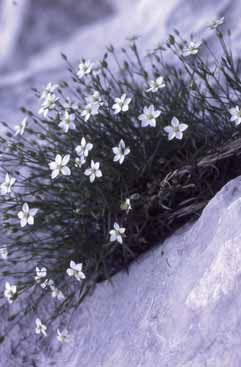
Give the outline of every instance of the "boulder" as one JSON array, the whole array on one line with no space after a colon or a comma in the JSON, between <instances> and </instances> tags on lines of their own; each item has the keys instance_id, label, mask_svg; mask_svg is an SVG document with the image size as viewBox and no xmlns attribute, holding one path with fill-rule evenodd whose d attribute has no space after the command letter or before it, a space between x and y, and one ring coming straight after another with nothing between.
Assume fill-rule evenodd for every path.
<instances>
[{"instance_id":1,"label":"boulder","mask_svg":"<svg viewBox=\"0 0 241 367\"><path fill-rule=\"evenodd\" d=\"M73 317L73 322L69 326L72 331L72 339L70 343L63 346L61 351L53 357L57 366L81 367L155 367L217 367L241 367L240 329L241 325L241 234L240 230L241 216L241 176L226 185L210 202L196 223L185 227L175 233L161 245L146 254L131 265L128 274L121 272L112 279L113 284L106 282L98 285L94 294L83 303ZM45 360L42 366L47 366Z\"/></svg>"}]
</instances>

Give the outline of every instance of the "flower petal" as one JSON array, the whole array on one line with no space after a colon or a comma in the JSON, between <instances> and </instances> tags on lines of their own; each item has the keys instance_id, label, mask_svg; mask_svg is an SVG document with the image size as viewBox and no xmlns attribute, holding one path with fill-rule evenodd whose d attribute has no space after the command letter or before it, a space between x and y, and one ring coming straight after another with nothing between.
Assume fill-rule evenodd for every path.
<instances>
[{"instance_id":1,"label":"flower petal","mask_svg":"<svg viewBox=\"0 0 241 367\"><path fill-rule=\"evenodd\" d=\"M65 176L70 176L71 174L71 169L70 171L69 167L66 166L61 169L61 173Z\"/></svg>"},{"instance_id":2,"label":"flower petal","mask_svg":"<svg viewBox=\"0 0 241 367\"><path fill-rule=\"evenodd\" d=\"M67 165L70 159L70 155L68 154L69 155L65 155L63 158L62 163L63 165Z\"/></svg>"}]
</instances>

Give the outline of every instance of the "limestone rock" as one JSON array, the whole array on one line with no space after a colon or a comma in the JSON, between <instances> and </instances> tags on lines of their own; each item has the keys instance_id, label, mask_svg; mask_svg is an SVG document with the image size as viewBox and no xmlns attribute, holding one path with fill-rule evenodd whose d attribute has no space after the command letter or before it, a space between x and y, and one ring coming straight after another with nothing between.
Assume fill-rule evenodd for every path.
<instances>
[{"instance_id":1,"label":"limestone rock","mask_svg":"<svg viewBox=\"0 0 241 367\"><path fill-rule=\"evenodd\" d=\"M215 196L204 210L199 220L194 224L178 231L161 246L154 249L131 265L129 275L122 272L113 278L113 286L107 282L98 285L94 294L85 301L74 315L72 324L68 327L72 330L72 342L64 346L61 352L54 356L56 366L62 366L66 362L68 367L114 367L152 367L156 366L165 367L173 366L178 367L241 367L240 329L241 319L241 234L240 230L241 216L241 177L229 183ZM45 360L42 366L47 366Z\"/></svg>"}]
</instances>

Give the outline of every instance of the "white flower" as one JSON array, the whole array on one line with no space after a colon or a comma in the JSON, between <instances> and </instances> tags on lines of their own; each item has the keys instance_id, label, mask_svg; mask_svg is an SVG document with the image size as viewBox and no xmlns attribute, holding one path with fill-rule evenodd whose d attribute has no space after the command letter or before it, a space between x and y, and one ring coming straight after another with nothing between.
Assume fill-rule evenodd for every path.
<instances>
[{"instance_id":1,"label":"white flower","mask_svg":"<svg viewBox=\"0 0 241 367\"><path fill-rule=\"evenodd\" d=\"M92 159L91 162L91 167L85 170L84 174L87 176L90 176L90 181L91 183L94 182L94 181L96 177L98 178L102 177L102 173L100 169L99 170L100 164L101 163L97 162L95 163Z\"/></svg>"},{"instance_id":2,"label":"white flower","mask_svg":"<svg viewBox=\"0 0 241 367\"><path fill-rule=\"evenodd\" d=\"M152 127L156 127L156 118L160 117L161 111L157 110L155 110L153 105L148 106L150 107L145 106L143 112L138 118L141 122L141 126L144 127L150 126Z\"/></svg>"},{"instance_id":3,"label":"white flower","mask_svg":"<svg viewBox=\"0 0 241 367\"><path fill-rule=\"evenodd\" d=\"M82 270L83 265L82 263L78 263L78 264L71 260L70 263L70 267L66 270L67 274L71 277L73 276L79 281L85 279L86 277Z\"/></svg>"},{"instance_id":4,"label":"white flower","mask_svg":"<svg viewBox=\"0 0 241 367\"><path fill-rule=\"evenodd\" d=\"M61 343L68 343L70 339L70 336L68 331L66 328L62 330L62 333L58 328L57 331L57 340Z\"/></svg>"},{"instance_id":5,"label":"white flower","mask_svg":"<svg viewBox=\"0 0 241 367\"><path fill-rule=\"evenodd\" d=\"M3 195L11 193L12 186L13 186L16 181L16 179L12 177L7 173L5 177L5 179L3 183L1 185L1 194Z\"/></svg>"},{"instance_id":6,"label":"white flower","mask_svg":"<svg viewBox=\"0 0 241 367\"><path fill-rule=\"evenodd\" d=\"M212 29L210 30L214 30L216 29L221 25L224 23L224 17L221 18L217 19L219 18L214 19L208 24L208 28Z\"/></svg>"},{"instance_id":7,"label":"white flower","mask_svg":"<svg viewBox=\"0 0 241 367\"><path fill-rule=\"evenodd\" d=\"M131 206L131 202L129 198L127 198L123 203L122 201L120 208L128 213L132 208Z\"/></svg>"},{"instance_id":8,"label":"white flower","mask_svg":"<svg viewBox=\"0 0 241 367\"><path fill-rule=\"evenodd\" d=\"M74 110L74 111L78 109L78 105L72 101L71 101L69 97L67 97L66 102L65 100L62 104L63 108L67 111Z\"/></svg>"},{"instance_id":9,"label":"white flower","mask_svg":"<svg viewBox=\"0 0 241 367\"><path fill-rule=\"evenodd\" d=\"M185 50L184 48L183 54L184 56L195 55L199 52L199 49L201 45L201 42L190 42L189 47L188 46Z\"/></svg>"},{"instance_id":10,"label":"white flower","mask_svg":"<svg viewBox=\"0 0 241 367\"><path fill-rule=\"evenodd\" d=\"M114 109L114 114L117 114L121 112L125 112L128 111L130 102L131 102L131 98L127 98L125 93L119 98L115 98L115 102L112 107L113 111Z\"/></svg>"},{"instance_id":11,"label":"white flower","mask_svg":"<svg viewBox=\"0 0 241 367\"><path fill-rule=\"evenodd\" d=\"M83 119L87 122L91 116L94 116L98 114L99 112L99 110L100 104L97 102L93 103L88 103L85 107L85 109L81 112L81 116L85 118Z\"/></svg>"},{"instance_id":12,"label":"white flower","mask_svg":"<svg viewBox=\"0 0 241 367\"><path fill-rule=\"evenodd\" d=\"M36 334L41 334L46 337L47 335L47 326L43 324L39 318L38 317L35 321L36 326L35 329Z\"/></svg>"},{"instance_id":13,"label":"white flower","mask_svg":"<svg viewBox=\"0 0 241 367\"><path fill-rule=\"evenodd\" d=\"M69 112L65 111L64 119L60 122L58 126L63 129L66 134L69 130L70 129L74 130L76 127L74 123L75 119L75 114L73 113L69 114Z\"/></svg>"},{"instance_id":14,"label":"white flower","mask_svg":"<svg viewBox=\"0 0 241 367\"><path fill-rule=\"evenodd\" d=\"M160 76L155 80L151 80L149 83L150 88L145 91L147 92L151 92L155 93L156 92L160 89L163 89L165 86L164 78L161 76Z\"/></svg>"},{"instance_id":15,"label":"white flower","mask_svg":"<svg viewBox=\"0 0 241 367\"><path fill-rule=\"evenodd\" d=\"M99 92L100 91L94 91L92 95L90 95L85 98L88 104L97 103L100 105L103 104L101 96Z\"/></svg>"},{"instance_id":16,"label":"white flower","mask_svg":"<svg viewBox=\"0 0 241 367\"><path fill-rule=\"evenodd\" d=\"M87 143L85 137L82 137L81 142L81 144L76 147L75 150L78 157L75 158L75 166L79 168L81 168L84 163L86 163L86 157L88 157L89 151L91 151L93 147L93 144L89 143Z\"/></svg>"},{"instance_id":17,"label":"white flower","mask_svg":"<svg viewBox=\"0 0 241 367\"><path fill-rule=\"evenodd\" d=\"M128 147L126 148L124 141L121 139L118 146L117 147L113 147L112 150L115 155L113 160L115 161L113 162L119 162L121 165L124 161L126 155L127 156L130 152L130 148Z\"/></svg>"},{"instance_id":18,"label":"white flower","mask_svg":"<svg viewBox=\"0 0 241 367\"><path fill-rule=\"evenodd\" d=\"M64 300L65 298L64 294L63 293L63 292L53 285L50 285L51 293L51 294L53 298L57 298L59 300Z\"/></svg>"},{"instance_id":19,"label":"white flower","mask_svg":"<svg viewBox=\"0 0 241 367\"><path fill-rule=\"evenodd\" d=\"M39 111L38 110L38 114L43 114L44 117L47 117L49 112L55 108L56 104L56 102L60 99L56 97L55 94L49 93L48 93L45 98L43 102Z\"/></svg>"},{"instance_id":20,"label":"white flower","mask_svg":"<svg viewBox=\"0 0 241 367\"><path fill-rule=\"evenodd\" d=\"M237 105L236 107L229 109L229 111L231 115L230 121L234 121L236 126L238 126L241 122L241 111L239 107Z\"/></svg>"},{"instance_id":21,"label":"white flower","mask_svg":"<svg viewBox=\"0 0 241 367\"><path fill-rule=\"evenodd\" d=\"M8 282L5 283L5 288L4 295L7 299L10 304L13 303L13 302L16 297L17 291L17 287L14 285L12 285Z\"/></svg>"},{"instance_id":22,"label":"white flower","mask_svg":"<svg viewBox=\"0 0 241 367\"><path fill-rule=\"evenodd\" d=\"M175 138L179 140L181 140L183 137L183 133L188 127L188 125L183 123L180 123L178 119L174 116L171 121L171 124L163 128L166 133L168 133L168 140L171 140Z\"/></svg>"},{"instance_id":23,"label":"white flower","mask_svg":"<svg viewBox=\"0 0 241 367\"><path fill-rule=\"evenodd\" d=\"M91 62L87 60L88 61L82 62L80 63L78 67L78 70L77 74L79 78L81 78L85 75L89 74L91 71L94 65L95 64Z\"/></svg>"},{"instance_id":24,"label":"white flower","mask_svg":"<svg viewBox=\"0 0 241 367\"><path fill-rule=\"evenodd\" d=\"M71 172L67 165L70 159L70 155L66 155L62 157L60 154L57 154L55 158L55 161L50 162L49 165L50 169L52 170L51 177L53 179L57 177L57 176L61 174L65 176L67 176L71 175Z\"/></svg>"},{"instance_id":25,"label":"white flower","mask_svg":"<svg viewBox=\"0 0 241 367\"><path fill-rule=\"evenodd\" d=\"M38 282L42 281L43 278L46 278L47 274L47 269L44 267L41 268L37 267L36 268L36 274L35 278L34 278L36 282Z\"/></svg>"},{"instance_id":26,"label":"white flower","mask_svg":"<svg viewBox=\"0 0 241 367\"><path fill-rule=\"evenodd\" d=\"M56 84L52 84L50 81L45 88L44 87L40 98L41 99L46 99L46 98L49 94L53 94L54 92L58 87L58 85Z\"/></svg>"},{"instance_id":27,"label":"white flower","mask_svg":"<svg viewBox=\"0 0 241 367\"><path fill-rule=\"evenodd\" d=\"M85 137L82 137L81 142L82 143L75 148L76 154L80 157L85 156L83 157L88 157L89 151L91 151L93 147L93 144L89 143L87 143Z\"/></svg>"},{"instance_id":28,"label":"white flower","mask_svg":"<svg viewBox=\"0 0 241 367\"><path fill-rule=\"evenodd\" d=\"M22 207L22 212L21 210L18 214L18 217L20 220L21 227L23 227L27 225L27 224L32 225L34 224L34 217L39 209L35 209L37 208L30 209L28 204L26 203L24 203Z\"/></svg>"},{"instance_id":29,"label":"white flower","mask_svg":"<svg viewBox=\"0 0 241 367\"><path fill-rule=\"evenodd\" d=\"M7 260L8 256L8 251L6 247L1 247L0 250L0 255L3 260Z\"/></svg>"},{"instance_id":30,"label":"white flower","mask_svg":"<svg viewBox=\"0 0 241 367\"><path fill-rule=\"evenodd\" d=\"M118 223L114 223L114 227L113 229L109 231L110 235L110 241L113 242L117 241L118 243L122 244L123 242L123 238L122 238L124 234L126 229L124 227L120 227Z\"/></svg>"},{"instance_id":31,"label":"white flower","mask_svg":"<svg viewBox=\"0 0 241 367\"><path fill-rule=\"evenodd\" d=\"M15 128L14 128L16 132L15 131L15 135L23 135L24 132L27 125L27 121L28 121L27 117L25 117L20 124L15 126Z\"/></svg>"}]
</instances>

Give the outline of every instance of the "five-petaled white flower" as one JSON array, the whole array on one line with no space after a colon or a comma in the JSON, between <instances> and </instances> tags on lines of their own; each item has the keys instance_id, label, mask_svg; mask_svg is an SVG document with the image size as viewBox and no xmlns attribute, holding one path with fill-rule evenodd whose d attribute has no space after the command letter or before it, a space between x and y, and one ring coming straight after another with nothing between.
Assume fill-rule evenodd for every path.
<instances>
[{"instance_id":1,"label":"five-petaled white flower","mask_svg":"<svg viewBox=\"0 0 241 367\"><path fill-rule=\"evenodd\" d=\"M117 241L118 243L122 244L123 242L123 237L126 229L124 227L120 227L118 223L115 222L114 225L113 229L109 231L110 235L110 241L113 242Z\"/></svg>"},{"instance_id":2,"label":"five-petaled white flower","mask_svg":"<svg viewBox=\"0 0 241 367\"><path fill-rule=\"evenodd\" d=\"M17 293L17 287L14 285L12 285L8 282L6 282L5 285L4 295L7 299L10 304L15 300Z\"/></svg>"},{"instance_id":3,"label":"five-petaled white flower","mask_svg":"<svg viewBox=\"0 0 241 367\"><path fill-rule=\"evenodd\" d=\"M47 117L49 112L53 110L56 106L56 102L59 100L54 93L48 93L43 101L43 102L40 109L39 108L38 114L42 114L45 117Z\"/></svg>"},{"instance_id":4,"label":"five-petaled white flower","mask_svg":"<svg viewBox=\"0 0 241 367\"><path fill-rule=\"evenodd\" d=\"M123 163L125 158L130 152L130 148L125 146L125 142L121 139L118 146L117 147L113 147L112 150L115 155L113 161L116 162L120 161L118 162L121 164Z\"/></svg>"},{"instance_id":5,"label":"five-petaled white flower","mask_svg":"<svg viewBox=\"0 0 241 367\"><path fill-rule=\"evenodd\" d=\"M19 125L16 125L14 129L15 129L15 135L23 135L24 132L27 126L27 125L28 120L26 116Z\"/></svg>"},{"instance_id":6,"label":"five-petaled white flower","mask_svg":"<svg viewBox=\"0 0 241 367\"><path fill-rule=\"evenodd\" d=\"M120 205L121 210L126 211L128 213L132 208L130 198L126 198L124 202L121 202L121 207Z\"/></svg>"},{"instance_id":7,"label":"five-petaled white flower","mask_svg":"<svg viewBox=\"0 0 241 367\"><path fill-rule=\"evenodd\" d=\"M188 47L184 49L183 53L183 57L184 56L196 55L199 51L200 45L201 47L201 42L190 42L189 46Z\"/></svg>"},{"instance_id":8,"label":"five-petaled white flower","mask_svg":"<svg viewBox=\"0 0 241 367\"><path fill-rule=\"evenodd\" d=\"M43 279L46 278L47 274L47 269L44 267L41 268L37 267L36 268L36 276L34 278L37 283L40 282L42 282Z\"/></svg>"},{"instance_id":9,"label":"five-petaled white flower","mask_svg":"<svg viewBox=\"0 0 241 367\"><path fill-rule=\"evenodd\" d=\"M99 111L100 104L97 102L93 103L89 103L85 106L84 110L82 110L81 115L84 119L86 123L92 115L93 116L98 115Z\"/></svg>"},{"instance_id":10,"label":"five-petaled white flower","mask_svg":"<svg viewBox=\"0 0 241 367\"><path fill-rule=\"evenodd\" d=\"M53 94L54 92L58 87L58 85L56 84L52 84L50 81L45 88L44 86L40 99L46 99L49 94Z\"/></svg>"},{"instance_id":11,"label":"five-petaled white flower","mask_svg":"<svg viewBox=\"0 0 241 367\"><path fill-rule=\"evenodd\" d=\"M78 157L75 158L75 166L79 168L81 168L84 163L86 163L86 157L88 157L89 151L91 151L93 147L93 144L89 143L87 143L85 137L82 137L81 142L81 144L76 147L75 150Z\"/></svg>"},{"instance_id":12,"label":"five-petaled white flower","mask_svg":"<svg viewBox=\"0 0 241 367\"><path fill-rule=\"evenodd\" d=\"M160 89L163 89L164 88L166 84L165 85L164 78L161 76L160 76L155 80L151 80L149 83L149 89L146 90L146 92L151 92L155 93L156 92Z\"/></svg>"},{"instance_id":13,"label":"five-petaled white flower","mask_svg":"<svg viewBox=\"0 0 241 367\"><path fill-rule=\"evenodd\" d=\"M75 114L73 113L70 114L68 111L65 111L64 117L62 121L60 122L58 126L62 129L63 129L66 134L69 130L70 129L74 130L76 127L74 122L75 120Z\"/></svg>"},{"instance_id":14,"label":"five-petaled white flower","mask_svg":"<svg viewBox=\"0 0 241 367\"><path fill-rule=\"evenodd\" d=\"M114 109L114 114L117 114L121 112L125 112L129 110L129 105L131 101L131 98L127 98L126 94L124 94L119 98L115 98L115 102L112 107L113 111Z\"/></svg>"},{"instance_id":15,"label":"five-petaled white flower","mask_svg":"<svg viewBox=\"0 0 241 367\"><path fill-rule=\"evenodd\" d=\"M64 300L65 298L64 294L63 293L63 292L53 285L50 285L51 292L52 298L57 298L59 300Z\"/></svg>"},{"instance_id":16,"label":"five-petaled white flower","mask_svg":"<svg viewBox=\"0 0 241 367\"><path fill-rule=\"evenodd\" d=\"M100 105L102 105L103 104L101 96L99 92L100 91L94 91L93 94L89 95L90 96L85 97L86 101L88 104L97 103Z\"/></svg>"},{"instance_id":17,"label":"five-petaled white flower","mask_svg":"<svg viewBox=\"0 0 241 367\"><path fill-rule=\"evenodd\" d=\"M212 20L208 25L208 28L212 29L210 30L214 30L216 29L221 25L224 23L224 17L218 19L217 18Z\"/></svg>"},{"instance_id":18,"label":"five-petaled white flower","mask_svg":"<svg viewBox=\"0 0 241 367\"><path fill-rule=\"evenodd\" d=\"M76 154L80 157L85 156L83 157L88 157L89 151L91 151L93 147L93 144L91 143L87 143L85 137L82 137L80 145L79 145L75 148Z\"/></svg>"},{"instance_id":19,"label":"five-petaled white flower","mask_svg":"<svg viewBox=\"0 0 241 367\"><path fill-rule=\"evenodd\" d=\"M35 325L35 330L36 334L41 334L46 337L47 335L47 326L43 324L39 318L38 317L35 321L36 327Z\"/></svg>"},{"instance_id":20,"label":"five-petaled white flower","mask_svg":"<svg viewBox=\"0 0 241 367\"><path fill-rule=\"evenodd\" d=\"M229 111L231 115L230 121L235 122L235 125L238 126L241 122L241 110L237 105L236 107L229 109Z\"/></svg>"},{"instance_id":21,"label":"five-petaled white flower","mask_svg":"<svg viewBox=\"0 0 241 367\"><path fill-rule=\"evenodd\" d=\"M25 227L27 224L32 225L34 224L34 217L36 214L38 210L39 209L34 208L30 209L28 204L26 203L24 203L22 207L22 210L18 213L18 217L20 220L21 227Z\"/></svg>"},{"instance_id":22,"label":"five-petaled white flower","mask_svg":"<svg viewBox=\"0 0 241 367\"><path fill-rule=\"evenodd\" d=\"M12 177L7 173L5 177L5 179L3 183L1 185L1 194L3 195L11 193L12 186L13 186L16 181L16 179Z\"/></svg>"},{"instance_id":23,"label":"five-petaled white flower","mask_svg":"<svg viewBox=\"0 0 241 367\"><path fill-rule=\"evenodd\" d=\"M57 340L61 343L68 343L70 339L70 336L68 331L65 327L65 330L64 328L61 332L58 328L57 331Z\"/></svg>"},{"instance_id":24,"label":"five-petaled white flower","mask_svg":"<svg viewBox=\"0 0 241 367\"><path fill-rule=\"evenodd\" d=\"M7 260L8 256L8 251L6 247L7 246L4 246L0 248L0 255L3 260Z\"/></svg>"},{"instance_id":25,"label":"five-petaled white flower","mask_svg":"<svg viewBox=\"0 0 241 367\"><path fill-rule=\"evenodd\" d=\"M155 109L153 105L148 106L150 107L145 106L143 112L138 118L141 122L141 126L144 127L150 126L152 127L156 127L156 119L160 116L161 112L161 111Z\"/></svg>"},{"instance_id":26,"label":"five-petaled white flower","mask_svg":"<svg viewBox=\"0 0 241 367\"><path fill-rule=\"evenodd\" d=\"M68 164L70 159L70 155L69 154L62 157L60 154L57 154L55 159L56 160L49 163L49 166L52 171L51 176L52 179L56 178L57 176L61 174L65 176L67 176L71 175L71 172L68 166L66 165Z\"/></svg>"},{"instance_id":27,"label":"five-petaled white flower","mask_svg":"<svg viewBox=\"0 0 241 367\"><path fill-rule=\"evenodd\" d=\"M92 159L91 161L91 167L85 170L84 174L90 177L90 182L92 183L94 182L96 177L98 178L102 177L102 173L99 167L100 167L100 163L98 162L94 162Z\"/></svg>"},{"instance_id":28,"label":"five-petaled white flower","mask_svg":"<svg viewBox=\"0 0 241 367\"><path fill-rule=\"evenodd\" d=\"M81 62L78 67L78 71L77 74L79 78L81 78L85 75L89 74L91 72L94 65L95 64L88 60L87 61Z\"/></svg>"},{"instance_id":29,"label":"five-petaled white flower","mask_svg":"<svg viewBox=\"0 0 241 367\"><path fill-rule=\"evenodd\" d=\"M86 278L86 277L83 271L82 272L83 264L81 263L75 263L75 262L71 260L70 263L70 267L66 270L67 274L71 277L73 276L79 281L80 281Z\"/></svg>"},{"instance_id":30,"label":"five-petaled white flower","mask_svg":"<svg viewBox=\"0 0 241 367\"><path fill-rule=\"evenodd\" d=\"M183 123L180 123L178 119L174 116L171 121L171 124L165 127L164 126L164 130L168 135L168 140L171 140L175 138L179 140L181 140L183 137L183 133L188 127L188 125Z\"/></svg>"}]
</instances>

